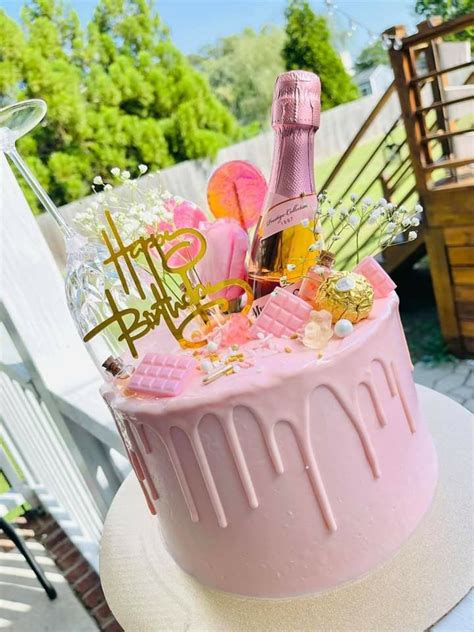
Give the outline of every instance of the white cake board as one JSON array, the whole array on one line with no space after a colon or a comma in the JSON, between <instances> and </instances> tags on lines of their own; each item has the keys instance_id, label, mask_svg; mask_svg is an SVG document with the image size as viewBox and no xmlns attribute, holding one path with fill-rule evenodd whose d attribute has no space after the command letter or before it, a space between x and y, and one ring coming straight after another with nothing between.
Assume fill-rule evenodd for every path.
<instances>
[{"instance_id":1,"label":"white cake board","mask_svg":"<svg viewBox=\"0 0 474 632\"><path fill-rule=\"evenodd\" d=\"M140 631L261 632L292 631L413 632L426 630L452 609L469 591L472 585L472 463L473 415L452 400L427 388L417 386L420 402L436 444L440 465L440 479L432 507L415 533L392 560L363 578L339 588L319 595L280 600L238 597L205 588L179 568L165 550L156 521L149 513L136 479L131 474L118 492L109 511L103 534L100 561L101 580L107 601L116 618L126 632Z\"/></svg>"}]
</instances>

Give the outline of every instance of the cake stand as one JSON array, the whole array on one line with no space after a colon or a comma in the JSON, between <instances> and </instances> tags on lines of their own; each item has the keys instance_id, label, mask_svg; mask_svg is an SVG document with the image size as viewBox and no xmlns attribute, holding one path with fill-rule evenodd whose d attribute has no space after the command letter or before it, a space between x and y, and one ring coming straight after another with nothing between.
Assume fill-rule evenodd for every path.
<instances>
[{"instance_id":1,"label":"cake stand","mask_svg":"<svg viewBox=\"0 0 474 632\"><path fill-rule=\"evenodd\" d=\"M440 478L432 506L420 525L396 556L383 566L364 577L333 590L315 595L288 599L259 599L235 596L206 588L180 569L166 551L156 521L148 512L137 481L131 474L119 490L108 513L101 545L100 570L102 584L107 601L116 618L126 632L166 631L231 632L348 631L352 632L423 631L435 625L469 593L472 585L472 447L473 415L457 403L430 389L417 386L422 411L429 423L439 456ZM472 630L467 620L460 628L456 623L450 630ZM447 629L441 622L439 629Z\"/></svg>"}]
</instances>

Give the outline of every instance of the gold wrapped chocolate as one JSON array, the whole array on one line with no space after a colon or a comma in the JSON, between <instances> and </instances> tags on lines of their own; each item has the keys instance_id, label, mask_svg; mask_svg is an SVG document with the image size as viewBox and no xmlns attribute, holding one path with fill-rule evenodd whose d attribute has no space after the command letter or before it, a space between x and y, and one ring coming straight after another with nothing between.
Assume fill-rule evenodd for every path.
<instances>
[{"instance_id":1,"label":"gold wrapped chocolate","mask_svg":"<svg viewBox=\"0 0 474 632\"><path fill-rule=\"evenodd\" d=\"M373 288L363 275L351 272L334 272L332 276L326 279L320 286L316 295L316 305L318 310L326 310L331 313L333 323L343 318L356 323L368 316L372 308L374 297L374 292Z\"/></svg>"}]
</instances>

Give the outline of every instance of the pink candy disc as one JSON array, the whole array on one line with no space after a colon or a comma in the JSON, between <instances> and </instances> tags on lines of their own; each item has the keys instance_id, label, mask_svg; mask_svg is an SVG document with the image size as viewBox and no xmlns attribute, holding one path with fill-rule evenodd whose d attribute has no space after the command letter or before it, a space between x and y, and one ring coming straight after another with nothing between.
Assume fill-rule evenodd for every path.
<instances>
[{"instance_id":1,"label":"pink candy disc","mask_svg":"<svg viewBox=\"0 0 474 632\"><path fill-rule=\"evenodd\" d=\"M260 215L267 189L267 184L262 172L249 162L237 160L225 163L216 169L209 180L207 194L209 207L215 218L228 218L237 220L243 228L248 229L256 224Z\"/></svg>"},{"instance_id":2,"label":"pink candy disc","mask_svg":"<svg viewBox=\"0 0 474 632\"><path fill-rule=\"evenodd\" d=\"M387 297L396 287L396 285L392 279L372 256L368 256L361 261L354 269L353 271L364 276L374 288L374 297L377 299Z\"/></svg>"},{"instance_id":3,"label":"pink candy disc","mask_svg":"<svg viewBox=\"0 0 474 632\"><path fill-rule=\"evenodd\" d=\"M286 290L278 288L272 292L262 311L255 321L250 331L252 336L257 337L259 333L267 334L271 334L276 337L290 336L296 333L308 322L312 308L308 303Z\"/></svg>"},{"instance_id":4,"label":"pink candy disc","mask_svg":"<svg viewBox=\"0 0 474 632\"><path fill-rule=\"evenodd\" d=\"M147 353L135 371L128 384L129 389L137 392L160 397L174 397L182 393L191 378L196 365L196 360L192 357L181 355Z\"/></svg>"}]
</instances>

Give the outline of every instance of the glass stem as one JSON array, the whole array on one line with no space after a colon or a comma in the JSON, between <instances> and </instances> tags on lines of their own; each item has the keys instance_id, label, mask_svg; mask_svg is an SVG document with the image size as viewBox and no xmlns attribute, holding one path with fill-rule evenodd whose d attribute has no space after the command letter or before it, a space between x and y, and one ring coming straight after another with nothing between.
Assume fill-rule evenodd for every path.
<instances>
[{"instance_id":1,"label":"glass stem","mask_svg":"<svg viewBox=\"0 0 474 632\"><path fill-rule=\"evenodd\" d=\"M7 154L13 163L25 180L44 208L51 216L66 238L70 238L74 236L73 232L59 212L57 207L46 192L29 168L17 150L14 148L9 150Z\"/></svg>"}]
</instances>

